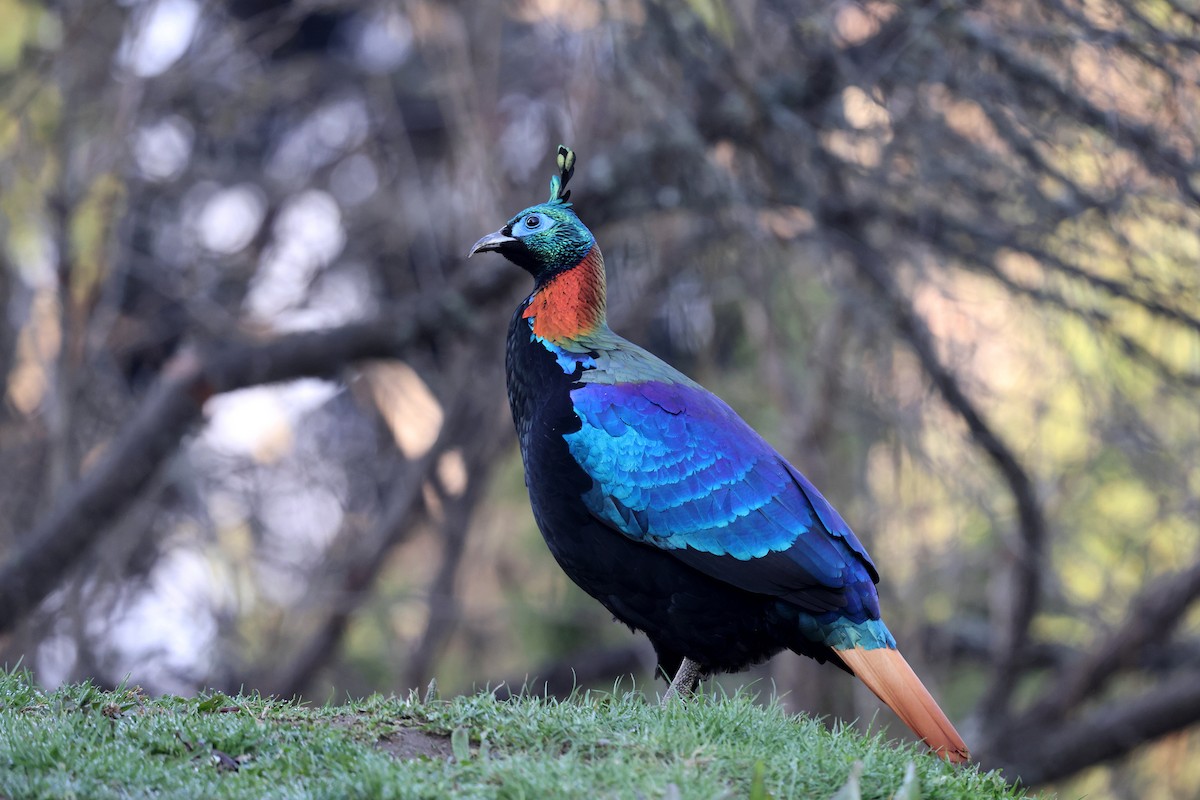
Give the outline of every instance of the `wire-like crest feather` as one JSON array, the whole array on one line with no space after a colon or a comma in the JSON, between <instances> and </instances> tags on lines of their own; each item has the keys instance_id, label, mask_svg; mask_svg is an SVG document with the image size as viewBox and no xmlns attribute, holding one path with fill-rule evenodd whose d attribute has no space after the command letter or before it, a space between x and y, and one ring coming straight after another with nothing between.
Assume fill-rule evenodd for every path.
<instances>
[{"instance_id":1,"label":"wire-like crest feather","mask_svg":"<svg viewBox=\"0 0 1200 800\"><path fill-rule=\"evenodd\" d=\"M573 150L563 145L559 145L557 152L557 164L559 171L559 175L553 176L550 182L550 203L557 203L569 205L570 191L566 188L569 181L573 175L576 155Z\"/></svg>"}]
</instances>

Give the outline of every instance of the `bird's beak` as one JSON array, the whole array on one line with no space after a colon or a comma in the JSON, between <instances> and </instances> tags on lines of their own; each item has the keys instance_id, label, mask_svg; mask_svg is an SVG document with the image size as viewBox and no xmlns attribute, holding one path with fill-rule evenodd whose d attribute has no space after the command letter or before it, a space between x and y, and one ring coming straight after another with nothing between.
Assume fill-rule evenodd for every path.
<instances>
[{"instance_id":1,"label":"bird's beak","mask_svg":"<svg viewBox=\"0 0 1200 800\"><path fill-rule=\"evenodd\" d=\"M497 251L507 244L514 243L518 240L506 234L502 228L502 230L487 234L481 238L473 245L468 254L468 258L478 252L489 251Z\"/></svg>"}]
</instances>

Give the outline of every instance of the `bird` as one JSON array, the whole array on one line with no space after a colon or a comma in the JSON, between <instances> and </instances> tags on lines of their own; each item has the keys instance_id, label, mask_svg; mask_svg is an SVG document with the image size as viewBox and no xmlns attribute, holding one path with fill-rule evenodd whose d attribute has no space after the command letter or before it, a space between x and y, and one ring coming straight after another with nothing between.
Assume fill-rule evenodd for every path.
<instances>
[{"instance_id":1,"label":"bird","mask_svg":"<svg viewBox=\"0 0 1200 800\"><path fill-rule=\"evenodd\" d=\"M575 168L576 152L560 145L548 201L523 209L496 231L479 238L467 255L494 251L533 276L533 289L512 314L506 341L506 382L533 515L550 552L567 575L620 621L651 639L662 675L673 678L662 700L690 695L700 679L716 673L741 671L786 649L837 666L858 677L938 755L956 764L970 760L968 747L897 648L880 612L877 567L849 525L812 483L723 401L653 354L613 332L607 322L605 265L594 235L577 215L567 187Z\"/></svg>"}]
</instances>

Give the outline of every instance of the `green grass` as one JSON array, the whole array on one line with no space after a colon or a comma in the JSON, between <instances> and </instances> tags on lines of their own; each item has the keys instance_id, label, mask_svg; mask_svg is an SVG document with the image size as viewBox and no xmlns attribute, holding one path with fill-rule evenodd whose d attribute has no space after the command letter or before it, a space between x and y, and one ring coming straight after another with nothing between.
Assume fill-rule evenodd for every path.
<instances>
[{"instance_id":1,"label":"green grass","mask_svg":"<svg viewBox=\"0 0 1200 800\"><path fill-rule=\"evenodd\" d=\"M48 691L35 686L27 672L0 672L0 796L7 798L552 798L833 798L855 798L856 783L863 798L1020 798L996 776L951 767L911 746L898 745L847 730L832 732L806 718L789 716L777 704L760 705L747 695L701 697L663 709L634 692L583 693L563 702L533 697L502 703L485 694L440 701L375 696L341 706L314 707L253 696L148 697L133 688L104 692L87 683Z\"/></svg>"}]
</instances>

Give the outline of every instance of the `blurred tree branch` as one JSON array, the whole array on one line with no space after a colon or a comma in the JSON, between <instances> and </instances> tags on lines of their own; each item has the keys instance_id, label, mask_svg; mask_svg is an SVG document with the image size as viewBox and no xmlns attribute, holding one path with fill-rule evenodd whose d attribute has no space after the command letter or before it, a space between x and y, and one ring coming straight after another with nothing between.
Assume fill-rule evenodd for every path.
<instances>
[{"instance_id":1,"label":"blurred tree branch","mask_svg":"<svg viewBox=\"0 0 1200 800\"><path fill-rule=\"evenodd\" d=\"M232 682L258 686L264 691L284 697L300 696L313 687L317 673L335 658L354 612L371 597L371 590L387 563L387 554L408 539L422 522L434 521L440 534L442 561L429 586L426 604L428 608L425 627L405 664L402 685L417 687L429 682L429 671L459 616L454 584L467 539L468 528L475 510L486 489L499 447L508 440L508 428L497 424L491 398L470 393L474 373L461 374L449 394L447 412L435 442L419 459L406 463L401 473L390 481L389 496L382 512L367 531L349 531L349 552L336 567L330 567L324 580L333 588L314 587L314 593L331 597L298 653L281 659L262 674L244 680L236 676ZM436 471L441 456L455 448L461 448L467 483L462 493L450 493ZM438 501L437 513L431 514L423 490L435 491Z\"/></svg>"},{"instance_id":2,"label":"blurred tree branch","mask_svg":"<svg viewBox=\"0 0 1200 800\"><path fill-rule=\"evenodd\" d=\"M985 26L964 20L958 27L965 40L995 59L996 64L1008 73L1014 84L1030 91L1023 93L1023 99L1042 110L1071 114L1100 133L1121 143L1131 145L1129 150L1137 156L1149 170L1174 182L1180 193L1195 203L1200 203L1200 190L1191 184L1197 163L1162 140L1150 126L1137 123L1114 110L1099 108L1076 91L1071 91L1043 68L1018 54L1015 48L1003 41ZM1134 9L1132 3L1117 3L1128 14Z\"/></svg>"},{"instance_id":3,"label":"blurred tree branch","mask_svg":"<svg viewBox=\"0 0 1200 800\"><path fill-rule=\"evenodd\" d=\"M386 556L395 547L403 543L415 531L425 512L421 491L430 471L446 449L449 438L448 428L444 427L438 440L421 458L407 464L402 474L394 480L382 512L366 532L355 532L358 541L355 551L338 569L331 570L325 582L334 584L334 588L321 592L333 598L324 606L323 615L302 643L298 652L269 665L269 669L245 679L237 675L230 683L254 685L264 692L285 698L300 697L313 686L318 672L334 659L355 610L369 598L371 588L386 564ZM452 413L451 422L458 416Z\"/></svg>"},{"instance_id":4,"label":"blurred tree branch","mask_svg":"<svg viewBox=\"0 0 1200 800\"><path fill-rule=\"evenodd\" d=\"M1088 655L1069 669L1051 692L1029 710L1028 718L1049 720L1060 717L1074 706L1081 706L1091 697L1097 696L1118 671L1138 662L1142 654L1155 642L1169 639L1178 622L1200 597L1200 561L1187 569L1155 579L1147 589L1134 600L1125 622L1094 647Z\"/></svg>"},{"instance_id":5,"label":"blurred tree branch","mask_svg":"<svg viewBox=\"0 0 1200 800\"><path fill-rule=\"evenodd\" d=\"M988 720L1002 719L1009 711L1010 700L1021 670L1028 660L1025 653L1031 624L1040 604L1042 573L1046 552L1047 527L1043 512L1027 470L962 388L955 373L943 364L929 330L907 300L902 297L880 254L868 245L861 216L853 210L835 206L823 211L822 221L830 230L841 234L840 245L851 255L860 274L877 292L895 327L912 348L945 403L963 419L973 441L990 459L1013 495L1018 523L1018 545L1010 548L1013 576L1009 597L1008 617L999 627L989 688L981 702L983 717Z\"/></svg>"},{"instance_id":6,"label":"blurred tree branch","mask_svg":"<svg viewBox=\"0 0 1200 800\"><path fill-rule=\"evenodd\" d=\"M508 421L495 413L496 407L476 400L452 429L468 433L460 442L465 473L469 478L466 487L456 495L450 493L441 478L433 481L443 505L439 527L441 547L439 567L428 586L426 597L426 620L406 663L402 685L421 687L435 677L434 668L462 614L460 596L456 584L467 544L470 522L489 485L489 479L504 445L509 441ZM473 373L463 383L464 396L470 397L469 387ZM506 417L508 409L501 409Z\"/></svg>"},{"instance_id":7,"label":"blurred tree branch","mask_svg":"<svg viewBox=\"0 0 1200 800\"><path fill-rule=\"evenodd\" d=\"M322 614L296 654L280 659L262 674L252 676L244 682L281 697L299 697L312 688L318 672L335 658L355 610L370 597L371 589L386 565L388 553L409 538L429 513L421 493L439 459L451 445L460 429L466 403L459 401L454 403L436 441L419 459L407 463L401 474L393 479L382 513L365 532L353 531L353 550L337 568L328 570L324 581L334 588L316 591L333 599L323 606ZM239 676L233 683L243 683Z\"/></svg>"},{"instance_id":8,"label":"blurred tree branch","mask_svg":"<svg viewBox=\"0 0 1200 800\"><path fill-rule=\"evenodd\" d=\"M174 357L129 422L105 449L100 458L21 541L17 552L0 567L0 633L10 631L28 611L37 606L87 553L109 524L134 500L164 462L178 449L180 440L200 417L204 402L214 395L252 386L299 378L332 376L356 360L398 357L414 344L445 332L450 325L469 325L468 304L493 297L514 279L510 274L495 273L463 290L420 301L396 318L352 324L324 331L292 334L263 343L229 340L184 349Z\"/></svg>"},{"instance_id":9,"label":"blurred tree branch","mask_svg":"<svg viewBox=\"0 0 1200 800\"><path fill-rule=\"evenodd\" d=\"M1061 779L1094 765L1126 755L1146 742L1188 727L1200 716L1200 672L1193 669L1183 671L1163 683L1130 698L1108 701L1077 716L1053 723L1047 720L1011 731L1004 738L1003 749L982 751L980 765L986 769L1002 769L1008 775L1018 776L1026 785L1037 785Z\"/></svg>"}]
</instances>

